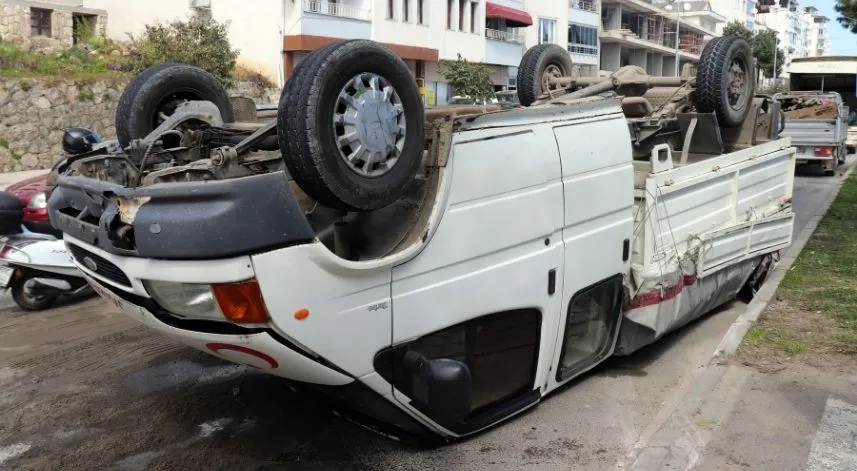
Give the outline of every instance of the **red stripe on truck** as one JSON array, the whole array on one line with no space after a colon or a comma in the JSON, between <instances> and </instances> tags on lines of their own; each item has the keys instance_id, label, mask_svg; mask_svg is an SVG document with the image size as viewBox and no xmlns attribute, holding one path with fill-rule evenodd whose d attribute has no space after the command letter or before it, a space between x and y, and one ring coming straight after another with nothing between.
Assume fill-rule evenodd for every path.
<instances>
[{"instance_id":1,"label":"red stripe on truck","mask_svg":"<svg viewBox=\"0 0 857 471\"><path fill-rule=\"evenodd\" d=\"M659 289L639 294L632 300L631 309L637 309L657 304L674 298L687 286L691 286L695 284L697 280L697 274L684 275L679 283L666 289Z\"/></svg>"}]
</instances>

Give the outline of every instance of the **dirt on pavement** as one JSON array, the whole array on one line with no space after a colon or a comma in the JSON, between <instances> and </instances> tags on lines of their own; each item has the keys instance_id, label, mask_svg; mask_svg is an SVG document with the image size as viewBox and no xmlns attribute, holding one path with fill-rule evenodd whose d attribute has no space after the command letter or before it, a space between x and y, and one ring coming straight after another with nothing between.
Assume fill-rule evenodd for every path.
<instances>
[{"instance_id":1,"label":"dirt on pavement","mask_svg":"<svg viewBox=\"0 0 857 471\"><path fill-rule=\"evenodd\" d=\"M94 298L78 304L39 313L25 313L15 310L0 311L0 470L107 469L128 470L365 469L372 457L354 455L355 447L368 445L395 450L399 445L355 427L332 415L327 407L304 394L293 391L285 381L185 348L114 312L101 299ZM338 443L336 448L316 450L317 443Z\"/></svg>"}]
</instances>

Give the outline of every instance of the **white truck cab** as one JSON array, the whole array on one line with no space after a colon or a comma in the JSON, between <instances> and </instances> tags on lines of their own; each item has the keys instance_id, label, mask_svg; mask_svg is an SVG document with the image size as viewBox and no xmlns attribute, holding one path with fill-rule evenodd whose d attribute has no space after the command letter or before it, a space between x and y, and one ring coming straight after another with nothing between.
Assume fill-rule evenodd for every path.
<instances>
[{"instance_id":1,"label":"white truck cab","mask_svg":"<svg viewBox=\"0 0 857 471\"><path fill-rule=\"evenodd\" d=\"M324 393L373 430L402 439L453 439L478 432L537 404L545 396L615 353L629 354L761 283L780 250L790 245L793 221L791 203L795 155L788 139L758 138L756 145L737 145L717 153L674 151L669 142L657 144L641 157L627 116L629 103L620 97L570 98L507 111L482 113L458 108L427 110L425 144L420 170L396 204L339 220L324 230L315 224L321 206L281 171L223 180L164 182L134 187L75 173L61 174L49 200L52 220L62 231L78 266L99 293L135 319L177 341L237 363L246 364Z\"/></svg>"}]
</instances>

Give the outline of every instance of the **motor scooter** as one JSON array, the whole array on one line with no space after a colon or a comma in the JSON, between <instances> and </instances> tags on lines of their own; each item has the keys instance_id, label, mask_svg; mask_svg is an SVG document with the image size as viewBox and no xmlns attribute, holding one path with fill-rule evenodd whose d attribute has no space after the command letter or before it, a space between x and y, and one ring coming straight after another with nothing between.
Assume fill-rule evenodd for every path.
<instances>
[{"instance_id":1,"label":"motor scooter","mask_svg":"<svg viewBox=\"0 0 857 471\"><path fill-rule=\"evenodd\" d=\"M70 296L80 294L90 287L72 261L71 255L63 241L50 235L31 232L22 225L20 233L0 236L0 289L5 290L9 289L14 300L18 306L27 311L36 311L48 309L62 296Z\"/></svg>"},{"instance_id":2,"label":"motor scooter","mask_svg":"<svg viewBox=\"0 0 857 471\"><path fill-rule=\"evenodd\" d=\"M10 192L0 192L0 291L10 290L14 301L24 310L37 311L49 308L61 297L78 295L91 288L73 262L72 256L63 240L56 237L57 231L51 227L49 220L39 221L44 224L32 225L33 221L27 221L21 196ZM69 128L63 133L62 146L66 157L83 156L99 146L115 145L111 142L104 142L95 132L82 128ZM47 200L51 184L49 176L41 184L46 187L34 203L30 196L28 209L38 208Z\"/></svg>"}]
</instances>

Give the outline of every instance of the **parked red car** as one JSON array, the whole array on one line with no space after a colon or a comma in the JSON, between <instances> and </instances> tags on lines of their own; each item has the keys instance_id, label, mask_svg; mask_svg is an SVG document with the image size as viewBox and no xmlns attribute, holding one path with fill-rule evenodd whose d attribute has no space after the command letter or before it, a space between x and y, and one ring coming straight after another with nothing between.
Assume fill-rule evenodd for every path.
<instances>
[{"instance_id":1,"label":"parked red car","mask_svg":"<svg viewBox=\"0 0 857 471\"><path fill-rule=\"evenodd\" d=\"M46 194L48 173L26 179L9 186L5 191L9 192L17 196L20 200L24 209L23 222L28 229L34 232L49 233L54 233L56 232L50 223L47 208L47 199Z\"/></svg>"}]
</instances>

